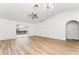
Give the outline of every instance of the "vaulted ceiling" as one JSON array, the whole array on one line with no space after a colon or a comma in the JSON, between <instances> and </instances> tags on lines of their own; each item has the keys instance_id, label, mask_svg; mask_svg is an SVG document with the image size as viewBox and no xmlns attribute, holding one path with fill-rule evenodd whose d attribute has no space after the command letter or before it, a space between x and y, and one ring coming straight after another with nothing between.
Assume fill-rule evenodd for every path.
<instances>
[{"instance_id":1,"label":"vaulted ceiling","mask_svg":"<svg viewBox=\"0 0 79 59\"><path fill-rule=\"evenodd\" d=\"M47 10L43 7L42 3L37 4L39 5L39 8L35 9L32 7L34 7L34 3L0 3L0 18L4 18L12 20L23 21L23 22L32 23L40 22L44 21L50 17L54 17L53 16L59 13L70 11L77 10L79 10L79 3L54 3L54 8L51 10ZM33 12L37 14L38 14L39 18L37 19L33 19L27 16L29 15L27 14L31 14Z\"/></svg>"}]
</instances>

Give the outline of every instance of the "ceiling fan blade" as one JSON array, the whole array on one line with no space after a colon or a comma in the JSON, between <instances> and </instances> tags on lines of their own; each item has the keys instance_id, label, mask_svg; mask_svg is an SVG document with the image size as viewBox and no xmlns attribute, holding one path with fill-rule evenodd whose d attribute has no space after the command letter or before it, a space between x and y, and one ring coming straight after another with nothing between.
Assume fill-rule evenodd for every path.
<instances>
[{"instance_id":1,"label":"ceiling fan blade","mask_svg":"<svg viewBox=\"0 0 79 59\"><path fill-rule=\"evenodd\" d=\"M40 17L36 17L34 18L38 18Z\"/></svg>"},{"instance_id":2,"label":"ceiling fan blade","mask_svg":"<svg viewBox=\"0 0 79 59\"><path fill-rule=\"evenodd\" d=\"M34 14L34 16L37 16L37 14Z\"/></svg>"}]
</instances>

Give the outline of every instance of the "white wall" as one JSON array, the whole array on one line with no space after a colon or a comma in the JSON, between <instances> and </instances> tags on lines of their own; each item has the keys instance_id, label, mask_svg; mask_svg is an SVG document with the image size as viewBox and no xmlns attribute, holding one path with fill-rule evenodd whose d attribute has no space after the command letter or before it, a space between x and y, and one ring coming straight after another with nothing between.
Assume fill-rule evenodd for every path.
<instances>
[{"instance_id":1,"label":"white wall","mask_svg":"<svg viewBox=\"0 0 79 59\"><path fill-rule=\"evenodd\" d=\"M41 23L37 24L32 24L20 22L11 20L4 19L0 19L0 40L8 39L12 38L16 38L16 24L25 24L29 25L29 36L34 36L35 35L39 36L43 36L51 38L59 39L64 40L66 39L66 23L71 20L75 20L79 21L79 11L78 10L76 11L66 12L53 16L45 21Z\"/></svg>"},{"instance_id":2,"label":"white wall","mask_svg":"<svg viewBox=\"0 0 79 59\"><path fill-rule=\"evenodd\" d=\"M59 39L64 40L66 39L66 23L71 20L75 20L79 21L79 10L75 11L66 12L53 16L45 21L45 22L38 24L36 28L36 32L35 35L48 37L51 38Z\"/></svg>"},{"instance_id":3,"label":"white wall","mask_svg":"<svg viewBox=\"0 0 79 59\"><path fill-rule=\"evenodd\" d=\"M16 21L4 19L0 19L0 40L9 39L16 38L16 24L25 24L29 26L29 34L28 32L29 36L33 35L34 32L32 31L34 31L33 26L33 24L25 23Z\"/></svg>"}]
</instances>

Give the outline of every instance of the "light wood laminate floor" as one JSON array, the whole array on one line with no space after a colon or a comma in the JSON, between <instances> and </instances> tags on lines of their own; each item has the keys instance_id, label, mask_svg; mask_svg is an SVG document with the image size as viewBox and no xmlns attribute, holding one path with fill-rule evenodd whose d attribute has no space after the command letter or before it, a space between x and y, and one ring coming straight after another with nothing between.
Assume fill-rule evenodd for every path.
<instances>
[{"instance_id":1,"label":"light wood laminate floor","mask_svg":"<svg viewBox=\"0 0 79 59\"><path fill-rule=\"evenodd\" d=\"M66 41L54 39L47 38L35 36L31 37L27 37L14 39L8 40L4 40L0 41L0 54L3 55L75 55L79 54L79 41Z\"/></svg>"}]
</instances>

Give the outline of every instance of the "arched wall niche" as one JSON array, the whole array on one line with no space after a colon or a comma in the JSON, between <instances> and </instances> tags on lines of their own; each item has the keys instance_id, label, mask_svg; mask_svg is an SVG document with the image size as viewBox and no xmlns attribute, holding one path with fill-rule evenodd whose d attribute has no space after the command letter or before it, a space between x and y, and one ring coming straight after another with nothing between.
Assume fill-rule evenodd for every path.
<instances>
[{"instance_id":1,"label":"arched wall niche","mask_svg":"<svg viewBox=\"0 0 79 59\"><path fill-rule=\"evenodd\" d=\"M76 20L71 20L67 22L66 25L66 39L70 39L73 40L71 39L79 40L79 22Z\"/></svg>"}]
</instances>

